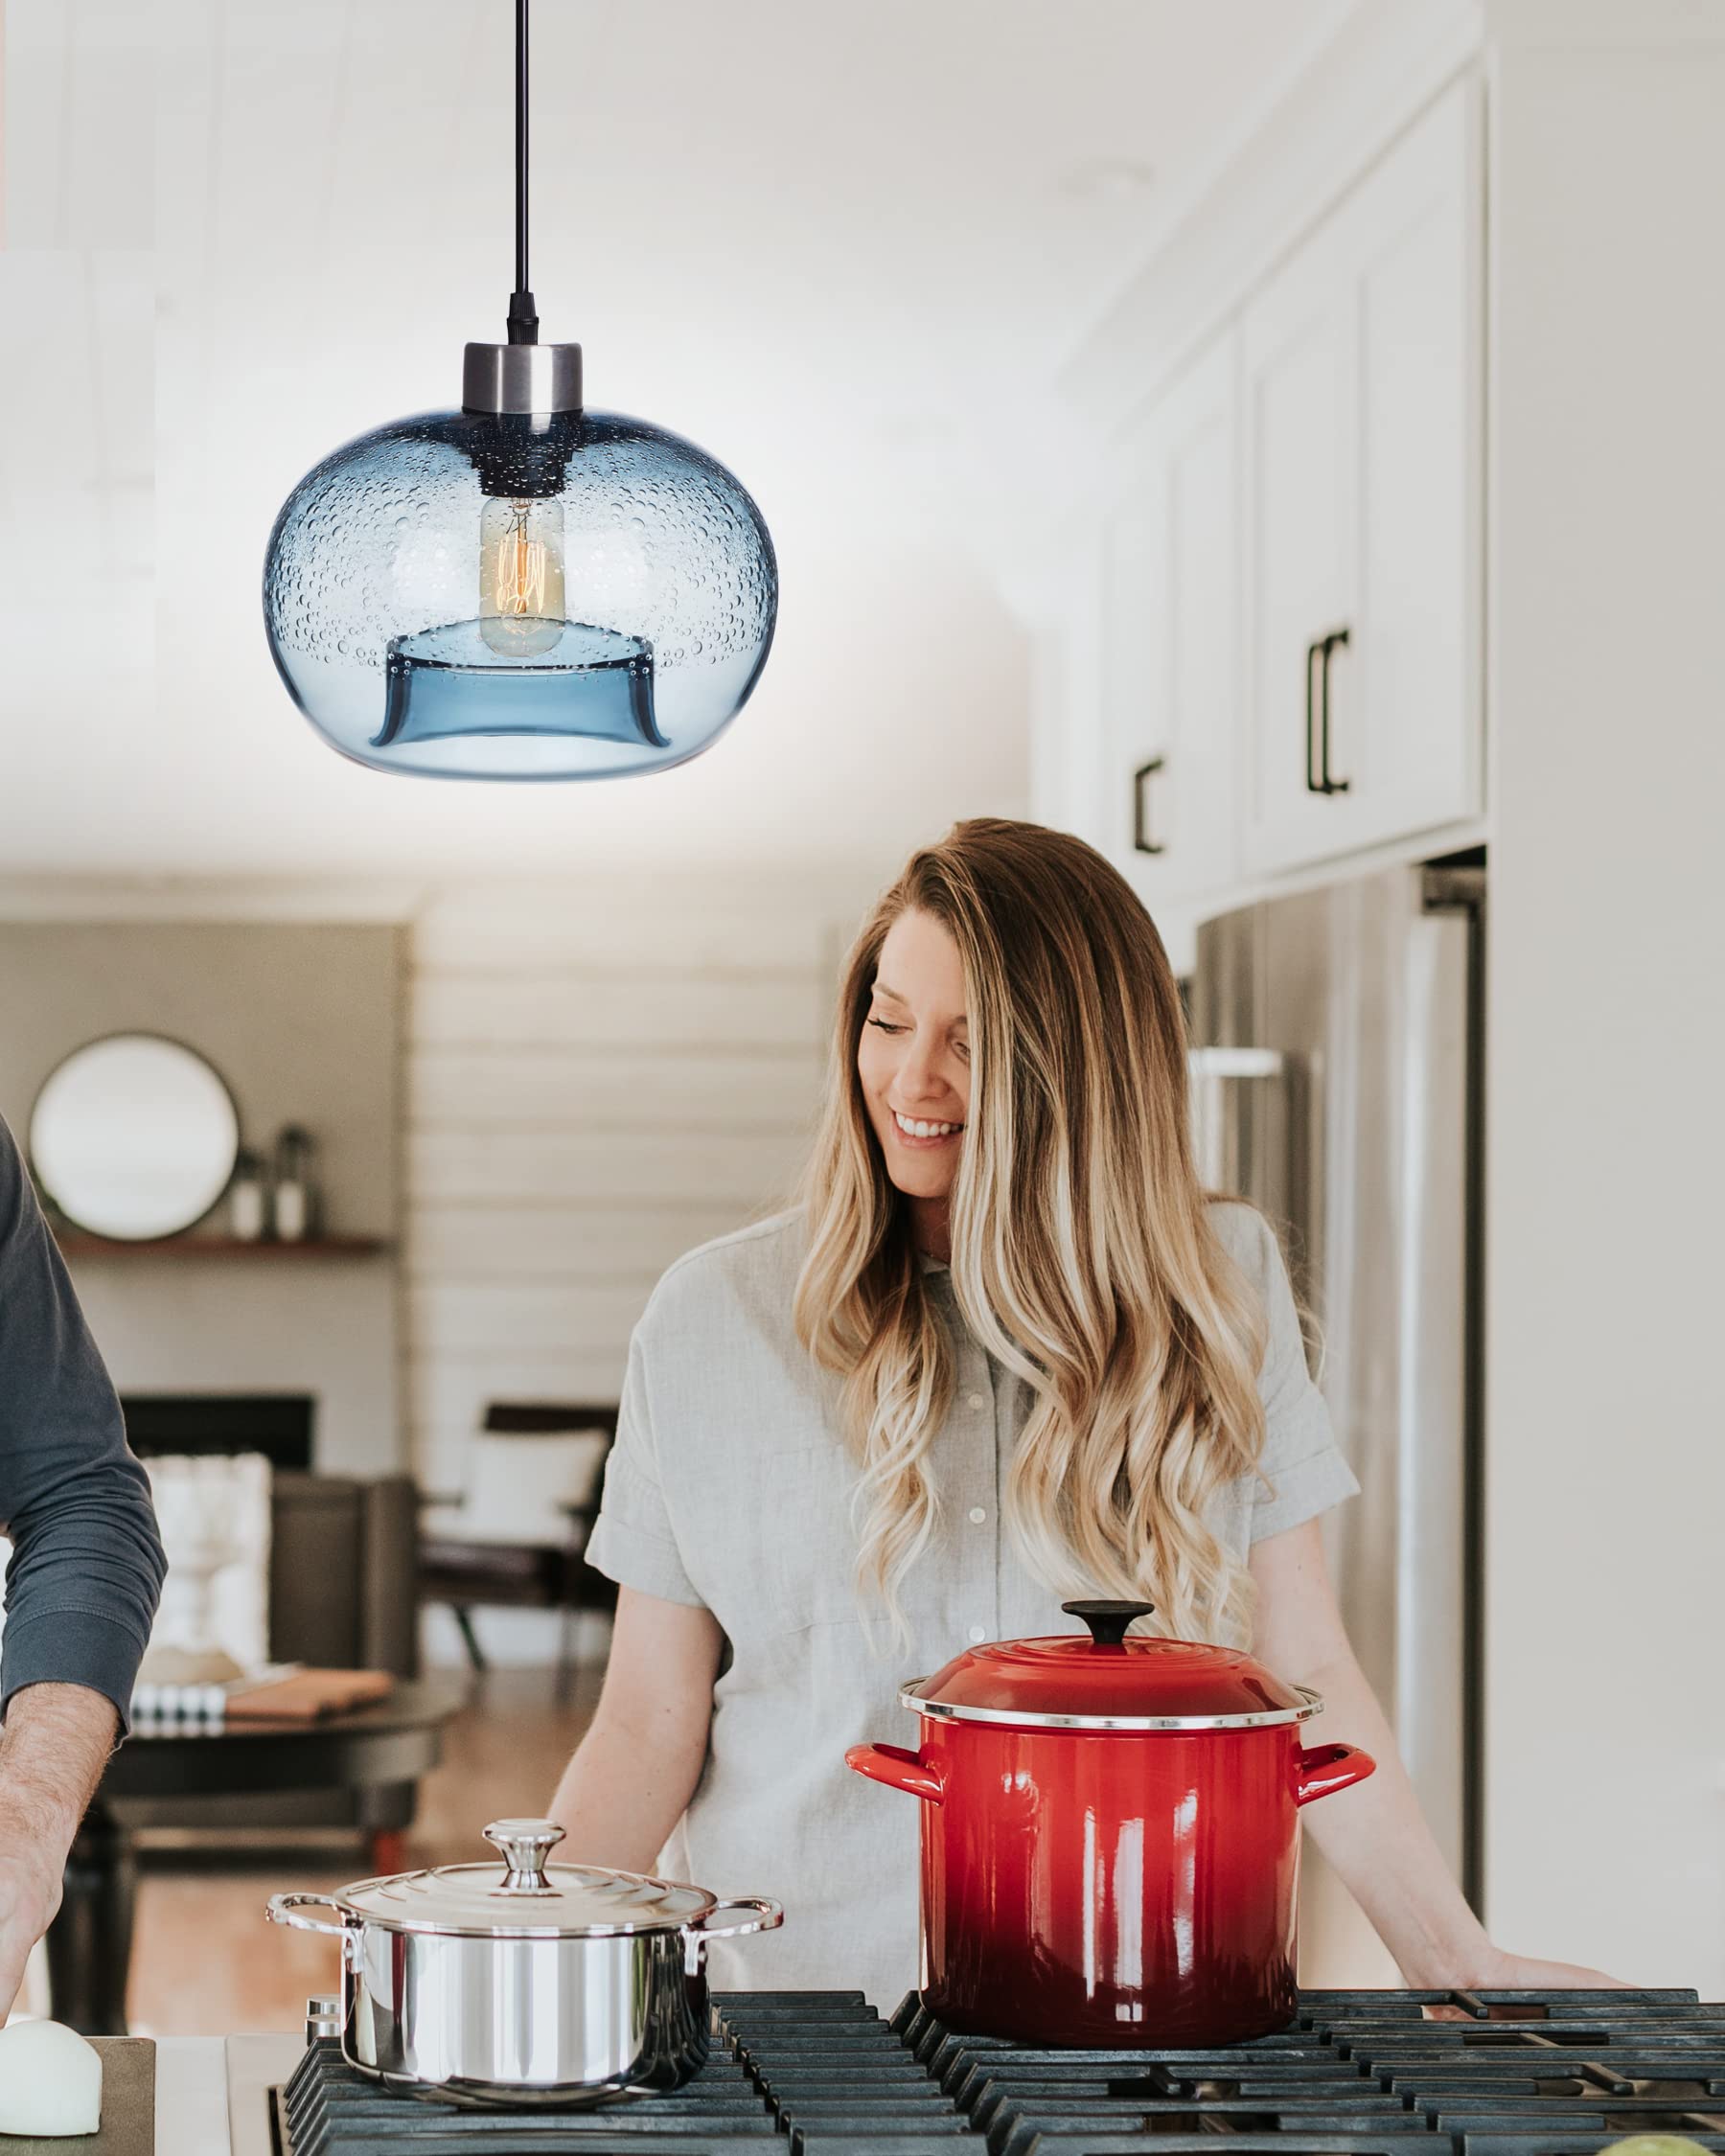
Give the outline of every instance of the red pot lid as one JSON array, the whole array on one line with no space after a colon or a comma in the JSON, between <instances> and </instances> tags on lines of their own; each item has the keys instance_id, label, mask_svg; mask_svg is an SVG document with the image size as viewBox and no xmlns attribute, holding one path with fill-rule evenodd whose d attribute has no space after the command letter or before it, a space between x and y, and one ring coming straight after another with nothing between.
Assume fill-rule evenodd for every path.
<instances>
[{"instance_id":1,"label":"red pot lid","mask_svg":"<svg viewBox=\"0 0 1725 2156\"><path fill-rule=\"evenodd\" d=\"M959 1655L933 1676L905 1687L901 1700L917 1711L944 1718L1028 1726L1103 1729L1249 1728L1302 1721L1322 1709L1318 1694L1287 1684L1241 1651L1206 1643L1126 1635L1126 1626L1154 1608L1139 1602L1072 1601L1062 1607L1090 1626L1089 1634L985 1643Z\"/></svg>"}]
</instances>

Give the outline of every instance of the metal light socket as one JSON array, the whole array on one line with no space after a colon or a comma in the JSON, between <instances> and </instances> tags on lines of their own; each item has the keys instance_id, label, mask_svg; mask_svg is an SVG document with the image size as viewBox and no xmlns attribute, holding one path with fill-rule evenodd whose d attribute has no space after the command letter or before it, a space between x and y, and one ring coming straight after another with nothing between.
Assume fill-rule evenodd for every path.
<instances>
[{"instance_id":1,"label":"metal light socket","mask_svg":"<svg viewBox=\"0 0 1725 2156\"><path fill-rule=\"evenodd\" d=\"M544 416L582 409L582 348L577 344L500 344L469 342L465 348L462 401L464 410L476 413Z\"/></svg>"}]
</instances>

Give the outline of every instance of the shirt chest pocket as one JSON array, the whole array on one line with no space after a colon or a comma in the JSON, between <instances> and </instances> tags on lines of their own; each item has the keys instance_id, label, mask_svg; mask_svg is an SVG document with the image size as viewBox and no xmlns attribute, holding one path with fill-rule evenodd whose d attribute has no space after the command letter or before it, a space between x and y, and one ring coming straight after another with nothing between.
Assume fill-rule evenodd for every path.
<instances>
[{"instance_id":1,"label":"shirt chest pocket","mask_svg":"<svg viewBox=\"0 0 1725 2156\"><path fill-rule=\"evenodd\" d=\"M857 1546L850 1502L856 1476L848 1458L835 1443L816 1443L799 1448L761 1452L752 1459L753 1502L758 1528L759 1570L752 1590L761 1619L773 1631L801 1630L818 1622L855 1617L858 1609L853 1587Z\"/></svg>"}]
</instances>

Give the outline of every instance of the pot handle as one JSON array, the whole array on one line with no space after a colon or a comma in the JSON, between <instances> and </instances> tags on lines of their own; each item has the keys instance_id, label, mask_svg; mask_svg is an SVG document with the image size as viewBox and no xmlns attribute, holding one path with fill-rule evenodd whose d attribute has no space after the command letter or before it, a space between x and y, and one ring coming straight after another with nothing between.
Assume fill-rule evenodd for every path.
<instances>
[{"instance_id":1,"label":"pot handle","mask_svg":"<svg viewBox=\"0 0 1725 2156\"><path fill-rule=\"evenodd\" d=\"M340 1911L341 1905L326 1894L297 1892L271 1895L264 1913L268 1921L303 1931L346 1938L349 1928L345 1921L333 1924L294 1914L302 1907L314 1906Z\"/></svg>"},{"instance_id":2,"label":"pot handle","mask_svg":"<svg viewBox=\"0 0 1725 2156\"><path fill-rule=\"evenodd\" d=\"M938 1805L943 1802L945 1774L939 1763L927 1761L918 1754L890 1744L852 1746L845 1755L847 1767L868 1778Z\"/></svg>"},{"instance_id":3,"label":"pot handle","mask_svg":"<svg viewBox=\"0 0 1725 2156\"><path fill-rule=\"evenodd\" d=\"M1090 1600L1077 1599L1061 1603L1063 1612L1080 1617L1089 1626L1094 1645L1105 1647L1116 1647L1123 1644L1128 1628L1134 1620L1153 1614L1156 1606L1146 1601Z\"/></svg>"},{"instance_id":4,"label":"pot handle","mask_svg":"<svg viewBox=\"0 0 1725 2156\"><path fill-rule=\"evenodd\" d=\"M1338 1792L1369 1777L1377 1769L1375 1759L1359 1748L1343 1742L1300 1751L1297 1761L1296 1803L1301 1805Z\"/></svg>"},{"instance_id":5,"label":"pot handle","mask_svg":"<svg viewBox=\"0 0 1725 2156\"><path fill-rule=\"evenodd\" d=\"M782 1904L768 1897L734 1897L719 1903L702 1916L683 1927L687 1934L702 1939L748 1935L779 1928L783 1922Z\"/></svg>"}]
</instances>

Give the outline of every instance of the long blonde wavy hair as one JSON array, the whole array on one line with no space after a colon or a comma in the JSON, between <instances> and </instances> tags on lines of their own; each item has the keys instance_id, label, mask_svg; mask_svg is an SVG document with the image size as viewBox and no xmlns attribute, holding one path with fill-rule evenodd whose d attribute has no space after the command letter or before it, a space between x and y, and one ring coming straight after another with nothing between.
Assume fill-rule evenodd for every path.
<instances>
[{"instance_id":1,"label":"long blonde wavy hair","mask_svg":"<svg viewBox=\"0 0 1725 2156\"><path fill-rule=\"evenodd\" d=\"M1031 824L987 818L958 823L940 843L916 853L880 900L850 952L840 984L826 1104L803 1188L809 1242L794 1302L798 1338L820 1365L842 1374L845 1431L858 1459L859 1590L878 1594L905 1638L898 1589L942 1525L934 1442L954 1392L953 1354L910 1236L908 1206L888 1180L858 1077L858 1047L884 939L900 914L920 909L946 927L963 961L971 1051L971 1099L951 1204L951 1278L958 1313L981 1344L1029 1387L1033 1404L1009 1469L1006 1520L1030 1569L1054 1589L1155 1602L1157 1628L1181 1637L1243 1640L1250 1619L1250 1580L1205 1524L1206 1506L1221 1483L1254 1470L1265 1434L1256 1379L1265 1344L1262 1308L1212 1231L1189 1145L1184 1026L1175 979L1155 926L1121 876L1081 840Z\"/></svg>"}]
</instances>

